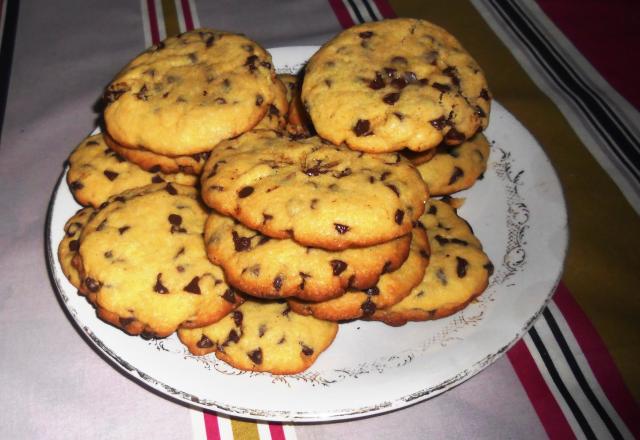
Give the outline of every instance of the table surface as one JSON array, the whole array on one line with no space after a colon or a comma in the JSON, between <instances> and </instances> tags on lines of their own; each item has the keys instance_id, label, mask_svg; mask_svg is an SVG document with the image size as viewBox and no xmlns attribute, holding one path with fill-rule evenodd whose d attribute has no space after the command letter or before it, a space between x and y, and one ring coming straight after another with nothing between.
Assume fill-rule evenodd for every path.
<instances>
[{"instance_id":1,"label":"table surface","mask_svg":"<svg viewBox=\"0 0 640 440\"><path fill-rule=\"evenodd\" d=\"M0 62L0 271L2 281L0 296L0 438L233 438L237 439L406 438L628 438L640 436L640 369L639 294L640 272L640 90L635 81L640 62L635 54L640 50L640 6L634 2L579 2L474 0L449 2L381 0L220 1L182 0L42 1L0 0L2 44ZM48 276L44 247L45 218L51 193L70 151L96 126L98 101L105 85L129 59L159 39L200 26L243 32L266 47L322 44L344 28L357 23L397 16L423 18L441 25L456 35L484 69L494 96L534 134L558 172L568 204L570 242L562 281L546 311L521 341L502 358L471 379L437 397L388 414L344 422L298 425L256 423L197 410L160 396L117 371L85 342L62 308Z\"/></svg>"}]
</instances>

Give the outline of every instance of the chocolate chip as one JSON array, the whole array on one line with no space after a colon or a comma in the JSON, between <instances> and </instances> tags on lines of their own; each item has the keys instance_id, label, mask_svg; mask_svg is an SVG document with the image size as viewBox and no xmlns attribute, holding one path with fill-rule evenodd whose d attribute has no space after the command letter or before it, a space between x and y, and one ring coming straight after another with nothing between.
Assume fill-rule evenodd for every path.
<instances>
[{"instance_id":1,"label":"chocolate chip","mask_svg":"<svg viewBox=\"0 0 640 440\"><path fill-rule=\"evenodd\" d=\"M434 83L430 85L442 93L444 93L450 91L451 89L449 85L440 83Z\"/></svg>"},{"instance_id":2,"label":"chocolate chip","mask_svg":"<svg viewBox=\"0 0 640 440\"><path fill-rule=\"evenodd\" d=\"M397 69L389 67L385 67L384 70L385 74L390 78L392 78L396 77Z\"/></svg>"},{"instance_id":3,"label":"chocolate chip","mask_svg":"<svg viewBox=\"0 0 640 440\"><path fill-rule=\"evenodd\" d=\"M469 265L468 261L465 259L460 257L456 257L457 263L456 270L458 277L462 278L466 276L468 267Z\"/></svg>"},{"instance_id":4,"label":"chocolate chip","mask_svg":"<svg viewBox=\"0 0 640 440\"><path fill-rule=\"evenodd\" d=\"M483 98L485 100L490 100L490 98L489 93L487 89L483 88L480 93L479 97Z\"/></svg>"},{"instance_id":5,"label":"chocolate chip","mask_svg":"<svg viewBox=\"0 0 640 440\"><path fill-rule=\"evenodd\" d=\"M263 359L263 356L261 348L252 351L248 353L247 354L254 364L261 364Z\"/></svg>"},{"instance_id":6,"label":"chocolate chip","mask_svg":"<svg viewBox=\"0 0 640 440\"><path fill-rule=\"evenodd\" d=\"M364 31L366 32L361 32L359 33L359 37L363 39L368 39L370 38L375 34L371 31Z\"/></svg>"},{"instance_id":7,"label":"chocolate chip","mask_svg":"<svg viewBox=\"0 0 640 440\"><path fill-rule=\"evenodd\" d=\"M311 356L314 352L314 350L310 347L306 346L306 345L301 343L302 349L302 353L307 356Z\"/></svg>"},{"instance_id":8,"label":"chocolate chip","mask_svg":"<svg viewBox=\"0 0 640 440\"><path fill-rule=\"evenodd\" d=\"M285 309L283 310L281 314L288 317L289 313L290 313L291 309L289 305L290 304L287 304Z\"/></svg>"},{"instance_id":9,"label":"chocolate chip","mask_svg":"<svg viewBox=\"0 0 640 440\"><path fill-rule=\"evenodd\" d=\"M185 269L182 265L178 265L177 267L176 265L176 270L180 273L184 272L185 270Z\"/></svg>"},{"instance_id":10,"label":"chocolate chip","mask_svg":"<svg viewBox=\"0 0 640 440\"><path fill-rule=\"evenodd\" d=\"M348 176L352 174L352 172L351 168L345 168L344 170L331 174L336 178L340 178Z\"/></svg>"},{"instance_id":11,"label":"chocolate chip","mask_svg":"<svg viewBox=\"0 0 640 440\"><path fill-rule=\"evenodd\" d=\"M276 291L280 291L281 288L283 283L283 279L281 275L279 275L275 277L272 284L274 288Z\"/></svg>"},{"instance_id":12,"label":"chocolate chip","mask_svg":"<svg viewBox=\"0 0 640 440\"><path fill-rule=\"evenodd\" d=\"M397 187L393 184L385 184L385 186L392 190L396 195L398 198L400 195L400 193Z\"/></svg>"},{"instance_id":13,"label":"chocolate chip","mask_svg":"<svg viewBox=\"0 0 640 440\"><path fill-rule=\"evenodd\" d=\"M456 68L452 66L449 66L443 70L443 73L451 78L454 85L459 86L460 84L460 80L458 76L458 73Z\"/></svg>"},{"instance_id":14,"label":"chocolate chip","mask_svg":"<svg viewBox=\"0 0 640 440\"><path fill-rule=\"evenodd\" d=\"M269 105L268 114L271 116L279 116L280 114L279 110L278 109L275 105L271 104Z\"/></svg>"},{"instance_id":15,"label":"chocolate chip","mask_svg":"<svg viewBox=\"0 0 640 440\"><path fill-rule=\"evenodd\" d=\"M400 90L404 88L408 85L408 82L403 78L395 78L390 82L391 86L397 89L401 89Z\"/></svg>"},{"instance_id":16,"label":"chocolate chip","mask_svg":"<svg viewBox=\"0 0 640 440\"><path fill-rule=\"evenodd\" d=\"M236 295L234 290L230 288L227 288L222 296L223 299L230 303L234 304L236 301Z\"/></svg>"},{"instance_id":17,"label":"chocolate chip","mask_svg":"<svg viewBox=\"0 0 640 440\"><path fill-rule=\"evenodd\" d=\"M317 204L319 200L317 198L313 198L310 203L310 207L312 210L316 209Z\"/></svg>"},{"instance_id":18,"label":"chocolate chip","mask_svg":"<svg viewBox=\"0 0 640 440\"><path fill-rule=\"evenodd\" d=\"M368 136L372 134L370 130L370 121L366 120L359 119L353 129L353 130L357 137L364 136Z\"/></svg>"},{"instance_id":19,"label":"chocolate chip","mask_svg":"<svg viewBox=\"0 0 640 440\"><path fill-rule=\"evenodd\" d=\"M238 334L235 330L236 329L232 329L229 333L227 339L224 343L223 345L227 345L231 342L236 343L238 342L240 338Z\"/></svg>"},{"instance_id":20,"label":"chocolate chip","mask_svg":"<svg viewBox=\"0 0 640 440\"><path fill-rule=\"evenodd\" d=\"M395 213L395 222L399 225L401 225L403 221L404 217L404 212L405 211L397 209Z\"/></svg>"},{"instance_id":21,"label":"chocolate chip","mask_svg":"<svg viewBox=\"0 0 640 440\"><path fill-rule=\"evenodd\" d=\"M259 94L257 95L256 96L255 105L257 106L261 106L263 104L264 100L263 96Z\"/></svg>"},{"instance_id":22,"label":"chocolate chip","mask_svg":"<svg viewBox=\"0 0 640 440\"><path fill-rule=\"evenodd\" d=\"M236 231L232 231L232 237L234 245L236 252L242 252L247 250L251 248L251 239L247 237L241 237Z\"/></svg>"},{"instance_id":23,"label":"chocolate chip","mask_svg":"<svg viewBox=\"0 0 640 440\"><path fill-rule=\"evenodd\" d=\"M391 60L392 63L397 64L407 64L408 62L406 58L402 56L394 56Z\"/></svg>"},{"instance_id":24,"label":"chocolate chip","mask_svg":"<svg viewBox=\"0 0 640 440\"><path fill-rule=\"evenodd\" d=\"M451 185L464 175L464 171L460 168L458 167L454 167L454 170L452 174L448 184Z\"/></svg>"},{"instance_id":25,"label":"chocolate chip","mask_svg":"<svg viewBox=\"0 0 640 440\"><path fill-rule=\"evenodd\" d=\"M70 182L70 186L71 190L76 191L81 189L85 186L79 181L75 181L71 183Z\"/></svg>"},{"instance_id":26,"label":"chocolate chip","mask_svg":"<svg viewBox=\"0 0 640 440\"><path fill-rule=\"evenodd\" d=\"M347 267L347 263L341 260L332 260L331 259L330 264L332 268L333 275L336 276L340 275Z\"/></svg>"},{"instance_id":27,"label":"chocolate chip","mask_svg":"<svg viewBox=\"0 0 640 440\"><path fill-rule=\"evenodd\" d=\"M242 188L238 193L239 198L245 198L252 194L254 192L254 188L250 186L246 186Z\"/></svg>"},{"instance_id":28,"label":"chocolate chip","mask_svg":"<svg viewBox=\"0 0 640 440\"><path fill-rule=\"evenodd\" d=\"M171 185L171 183L168 183L165 188L166 191L171 195L177 195L178 192L177 192L176 188Z\"/></svg>"},{"instance_id":29,"label":"chocolate chip","mask_svg":"<svg viewBox=\"0 0 640 440\"><path fill-rule=\"evenodd\" d=\"M439 268L436 272L436 276L440 281L443 285L447 285L447 279L446 275L443 270Z\"/></svg>"},{"instance_id":30,"label":"chocolate chip","mask_svg":"<svg viewBox=\"0 0 640 440\"><path fill-rule=\"evenodd\" d=\"M73 252L77 252L79 248L79 240L74 240L70 241L68 246L70 251Z\"/></svg>"},{"instance_id":31,"label":"chocolate chip","mask_svg":"<svg viewBox=\"0 0 640 440\"><path fill-rule=\"evenodd\" d=\"M120 235L124 234L129 228L130 230L130 226L126 225L127 226L120 227L118 230Z\"/></svg>"},{"instance_id":32,"label":"chocolate chip","mask_svg":"<svg viewBox=\"0 0 640 440\"><path fill-rule=\"evenodd\" d=\"M196 53L191 53L187 54L188 59L189 57L190 62L194 64L197 63L198 59L198 57Z\"/></svg>"},{"instance_id":33,"label":"chocolate chip","mask_svg":"<svg viewBox=\"0 0 640 440\"><path fill-rule=\"evenodd\" d=\"M444 245L450 242L450 240L446 238L441 236L442 235L437 235L433 238L441 245Z\"/></svg>"},{"instance_id":34,"label":"chocolate chip","mask_svg":"<svg viewBox=\"0 0 640 440\"><path fill-rule=\"evenodd\" d=\"M213 35L209 35L205 41L205 46L206 48L210 48L214 43L215 39L215 36Z\"/></svg>"},{"instance_id":35,"label":"chocolate chip","mask_svg":"<svg viewBox=\"0 0 640 440\"><path fill-rule=\"evenodd\" d=\"M161 279L162 273L158 273L157 276L156 284L154 286L154 291L161 294L166 294L170 291L162 284Z\"/></svg>"},{"instance_id":36,"label":"chocolate chip","mask_svg":"<svg viewBox=\"0 0 640 440\"><path fill-rule=\"evenodd\" d=\"M425 249L421 249L419 253L425 259L429 259L430 257L430 256L429 252Z\"/></svg>"},{"instance_id":37,"label":"chocolate chip","mask_svg":"<svg viewBox=\"0 0 640 440\"><path fill-rule=\"evenodd\" d=\"M386 104L391 105L395 104L399 99L400 95L400 93L390 93L386 95L382 99Z\"/></svg>"},{"instance_id":38,"label":"chocolate chip","mask_svg":"<svg viewBox=\"0 0 640 440\"><path fill-rule=\"evenodd\" d=\"M151 180L153 184L154 183L162 183L166 181L159 175L154 175Z\"/></svg>"},{"instance_id":39,"label":"chocolate chip","mask_svg":"<svg viewBox=\"0 0 640 440\"><path fill-rule=\"evenodd\" d=\"M142 88L135 94L136 98L143 101L147 101L148 99L148 90L146 84L142 86Z\"/></svg>"},{"instance_id":40,"label":"chocolate chip","mask_svg":"<svg viewBox=\"0 0 640 440\"><path fill-rule=\"evenodd\" d=\"M242 323L243 319L243 314L241 311L237 310L236 310L232 312L232 317L235 325L239 327Z\"/></svg>"},{"instance_id":41,"label":"chocolate chip","mask_svg":"<svg viewBox=\"0 0 640 440\"><path fill-rule=\"evenodd\" d=\"M380 294L380 291L378 287L376 285L365 290L365 293L370 296L375 296Z\"/></svg>"},{"instance_id":42,"label":"chocolate chip","mask_svg":"<svg viewBox=\"0 0 640 440\"><path fill-rule=\"evenodd\" d=\"M363 303L362 303L361 307L364 316L371 316L376 311L376 307L375 303L372 302L370 298L366 298L368 299Z\"/></svg>"},{"instance_id":43,"label":"chocolate chip","mask_svg":"<svg viewBox=\"0 0 640 440\"><path fill-rule=\"evenodd\" d=\"M461 142L465 140L465 135L456 130L453 126L447 133L445 136L445 140L452 142L457 142L457 143Z\"/></svg>"},{"instance_id":44,"label":"chocolate chip","mask_svg":"<svg viewBox=\"0 0 640 440\"><path fill-rule=\"evenodd\" d=\"M394 112L393 114L400 120L402 121L404 118L404 114L403 114L400 112Z\"/></svg>"},{"instance_id":45,"label":"chocolate chip","mask_svg":"<svg viewBox=\"0 0 640 440\"><path fill-rule=\"evenodd\" d=\"M89 277L87 277L84 282L86 287L92 292L95 293L99 291L101 287L101 283Z\"/></svg>"},{"instance_id":46,"label":"chocolate chip","mask_svg":"<svg viewBox=\"0 0 640 440\"><path fill-rule=\"evenodd\" d=\"M438 130L442 130L445 127L447 122L444 116L440 116L439 118L429 121L432 126Z\"/></svg>"},{"instance_id":47,"label":"chocolate chip","mask_svg":"<svg viewBox=\"0 0 640 440\"><path fill-rule=\"evenodd\" d=\"M378 72L376 72L375 78L369 82L368 86L373 90L377 90L381 89L385 87L385 83L383 78L381 74Z\"/></svg>"},{"instance_id":48,"label":"chocolate chip","mask_svg":"<svg viewBox=\"0 0 640 440\"><path fill-rule=\"evenodd\" d=\"M150 168L149 169L148 171L152 173L156 173L162 170L160 165L155 165Z\"/></svg>"},{"instance_id":49,"label":"chocolate chip","mask_svg":"<svg viewBox=\"0 0 640 440\"><path fill-rule=\"evenodd\" d=\"M125 83L117 83L109 86L105 93L104 98L107 103L112 103L116 101L125 93L130 90L130 86Z\"/></svg>"},{"instance_id":50,"label":"chocolate chip","mask_svg":"<svg viewBox=\"0 0 640 440\"><path fill-rule=\"evenodd\" d=\"M484 111L480 106L476 106L475 109L475 114L480 117L482 118L486 117L486 113Z\"/></svg>"},{"instance_id":51,"label":"chocolate chip","mask_svg":"<svg viewBox=\"0 0 640 440\"><path fill-rule=\"evenodd\" d=\"M177 226L181 225L182 221L182 217L179 215L175 214L171 214L168 216L168 220L170 224Z\"/></svg>"},{"instance_id":52,"label":"chocolate chip","mask_svg":"<svg viewBox=\"0 0 640 440\"><path fill-rule=\"evenodd\" d=\"M266 236L261 234L257 245L259 246L263 245L272 239L271 238L271 237Z\"/></svg>"},{"instance_id":53,"label":"chocolate chip","mask_svg":"<svg viewBox=\"0 0 640 440\"><path fill-rule=\"evenodd\" d=\"M335 223L334 222L334 226L337 232L341 235L345 234L350 228L346 225Z\"/></svg>"},{"instance_id":54,"label":"chocolate chip","mask_svg":"<svg viewBox=\"0 0 640 440\"><path fill-rule=\"evenodd\" d=\"M264 214L263 212L263 220L262 224L264 225L267 222L273 219L273 216L268 214Z\"/></svg>"},{"instance_id":55,"label":"chocolate chip","mask_svg":"<svg viewBox=\"0 0 640 440\"><path fill-rule=\"evenodd\" d=\"M190 281L188 285L183 288L184 291L195 294L201 294L201 291L198 283L200 278L197 276Z\"/></svg>"},{"instance_id":56,"label":"chocolate chip","mask_svg":"<svg viewBox=\"0 0 640 440\"><path fill-rule=\"evenodd\" d=\"M494 271L494 265L490 262L489 262L484 265L483 266L484 269L487 270L489 276L493 275Z\"/></svg>"},{"instance_id":57,"label":"chocolate chip","mask_svg":"<svg viewBox=\"0 0 640 440\"><path fill-rule=\"evenodd\" d=\"M203 349L210 348L214 346L213 342L205 335L202 335L201 339L197 342L196 346L199 348Z\"/></svg>"},{"instance_id":58,"label":"chocolate chip","mask_svg":"<svg viewBox=\"0 0 640 440\"><path fill-rule=\"evenodd\" d=\"M299 272L299 274L301 278L301 282L299 286L300 291L301 290L304 290L306 282L306 279L311 277L310 275L303 272Z\"/></svg>"},{"instance_id":59,"label":"chocolate chip","mask_svg":"<svg viewBox=\"0 0 640 440\"><path fill-rule=\"evenodd\" d=\"M384 264L382 271L383 275L385 273L389 273L391 269L392 265L392 262L388 261Z\"/></svg>"}]
</instances>

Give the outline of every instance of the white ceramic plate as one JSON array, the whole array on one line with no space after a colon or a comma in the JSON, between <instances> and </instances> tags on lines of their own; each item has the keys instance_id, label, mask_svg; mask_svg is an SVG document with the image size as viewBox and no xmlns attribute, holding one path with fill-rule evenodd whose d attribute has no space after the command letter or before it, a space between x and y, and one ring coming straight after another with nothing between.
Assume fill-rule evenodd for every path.
<instances>
[{"instance_id":1,"label":"white ceramic plate","mask_svg":"<svg viewBox=\"0 0 640 440\"><path fill-rule=\"evenodd\" d=\"M462 312L443 320L408 324L397 329L377 322L355 321L341 326L335 342L307 372L289 376L242 372L228 366L211 355L200 357L192 356L174 335L163 340L149 341L130 336L98 319L93 309L65 279L55 255L65 222L79 207L71 196L63 176L53 193L47 222L48 256L51 272L64 307L90 342L118 367L133 378L169 397L207 409L237 416L275 421L319 421L347 419L389 411L433 397L468 379L496 360L527 331L546 304L559 280L567 243L567 223L565 205L558 178L540 146L522 125L498 103L494 101L487 136L493 144L487 173L473 188L458 195L467 199L459 213L471 223L496 268L487 291ZM295 72L317 48L311 46L272 49L275 64L281 72Z\"/></svg>"}]
</instances>

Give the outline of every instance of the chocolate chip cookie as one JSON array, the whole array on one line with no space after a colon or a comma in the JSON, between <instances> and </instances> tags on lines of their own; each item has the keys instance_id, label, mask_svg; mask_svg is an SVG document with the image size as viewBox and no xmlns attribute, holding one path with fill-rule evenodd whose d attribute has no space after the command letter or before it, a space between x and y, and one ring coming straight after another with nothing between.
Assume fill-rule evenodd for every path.
<instances>
[{"instance_id":1,"label":"chocolate chip cookie","mask_svg":"<svg viewBox=\"0 0 640 440\"><path fill-rule=\"evenodd\" d=\"M417 166L418 170L429 188L430 195L448 195L470 187L482 176L486 169L490 151L489 143L484 135L479 134L457 146L439 146L435 155L431 160Z\"/></svg>"},{"instance_id":2,"label":"chocolate chip cookie","mask_svg":"<svg viewBox=\"0 0 640 440\"><path fill-rule=\"evenodd\" d=\"M166 174L159 172L151 173L126 160L106 145L102 135L98 134L89 137L82 141L70 156L68 160L69 168L67 174L67 181L74 197L81 205L98 207L110 197L130 189L148 185L153 183L170 182L193 186L197 183L197 177L181 173L173 174Z\"/></svg>"},{"instance_id":3,"label":"chocolate chip cookie","mask_svg":"<svg viewBox=\"0 0 640 440\"><path fill-rule=\"evenodd\" d=\"M428 195L426 186L413 165L399 154L369 154L353 151L343 146L326 145L320 138L295 139L273 131L256 130L222 143L212 151L203 171L201 183L203 201L218 211L235 218L250 228L274 238L290 238L306 246L335 250L379 244L409 233L424 209L424 203Z\"/></svg>"},{"instance_id":4,"label":"chocolate chip cookie","mask_svg":"<svg viewBox=\"0 0 640 440\"><path fill-rule=\"evenodd\" d=\"M295 312L306 315L312 315L321 320L338 321L369 317L379 308L385 308L397 303L409 294L412 288L418 284L424 277L426 267L429 263L429 248L426 233L422 228L414 228L409 256L399 269L392 272L381 275L378 282L369 288L359 291L351 290L336 298L324 301L316 302L303 301L296 298L289 298L288 303Z\"/></svg>"},{"instance_id":5,"label":"chocolate chip cookie","mask_svg":"<svg viewBox=\"0 0 640 440\"><path fill-rule=\"evenodd\" d=\"M254 127L266 113L275 96L274 83L275 74L270 55L254 41L240 35L208 29L197 29L164 40L136 57L116 76L106 89L104 97L106 104L104 118L107 130L116 141L126 147L143 149L167 156L183 156L209 151L221 141L238 135Z\"/></svg>"},{"instance_id":6,"label":"chocolate chip cookie","mask_svg":"<svg viewBox=\"0 0 640 440\"><path fill-rule=\"evenodd\" d=\"M293 374L306 370L333 341L338 331L338 324L321 320L308 316L303 316L291 311L286 303L274 302L259 302L255 300L247 300L244 304L219 322L205 327L187 330L182 329L178 331L179 338L188 348L191 353L199 355L215 352L216 357L238 369L252 371L270 372L274 374Z\"/></svg>"},{"instance_id":7,"label":"chocolate chip cookie","mask_svg":"<svg viewBox=\"0 0 640 440\"><path fill-rule=\"evenodd\" d=\"M349 28L324 45L310 60L307 65L302 90L302 98L319 136L337 144L345 142L353 149L370 152L385 152L396 151L406 147L415 151L423 151L435 147L442 142L451 145L459 144L487 126L491 96L483 73L478 65L455 38L442 28L423 20L401 18L367 23Z\"/></svg>"},{"instance_id":8,"label":"chocolate chip cookie","mask_svg":"<svg viewBox=\"0 0 640 440\"><path fill-rule=\"evenodd\" d=\"M82 280L77 269L73 264L73 260L76 255L79 248L79 238L86 224L95 210L89 206L76 212L66 223L64 227L65 234L58 247L58 259L64 274L72 285L80 290L82 284Z\"/></svg>"},{"instance_id":9,"label":"chocolate chip cookie","mask_svg":"<svg viewBox=\"0 0 640 440\"><path fill-rule=\"evenodd\" d=\"M114 151L128 161L137 165L143 169L153 173L161 172L167 174L182 173L192 175L199 176L206 161L209 156L209 152L205 152L182 156L167 156L159 154L140 148L127 148L116 142L108 133L104 133L103 136L106 144Z\"/></svg>"},{"instance_id":10,"label":"chocolate chip cookie","mask_svg":"<svg viewBox=\"0 0 640 440\"><path fill-rule=\"evenodd\" d=\"M421 217L420 222L426 229L431 249L431 259L423 279L406 298L391 307L375 311L370 319L379 320L394 326L402 325L409 321L421 321L440 318L450 315L462 309L485 290L493 270L492 264L466 221L457 215L454 208L446 203L432 198L428 204L426 213Z\"/></svg>"},{"instance_id":11,"label":"chocolate chip cookie","mask_svg":"<svg viewBox=\"0 0 640 440\"><path fill-rule=\"evenodd\" d=\"M228 284L257 297L276 298L294 296L313 301L325 300L340 295L348 288L364 289L374 286L381 274L396 270L407 259L411 238L409 234L382 244L364 248L356 248L339 251L330 251L301 245L290 239L274 239L250 229L228 217L213 213L209 217L205 225L205 242L210 260L223 268Z\"/></svg>"},{"instance_id":12,"label":"chocolate chip cookie","mask_svg":"<svg viewBox=\"0 0 640 440\"><path fill-rule=\"evenodd\" d=\"M207 259L202 237L207 211L200 203L195 188L169 183L163 183L132 190L111 198L86 225L80 238L78 252L83 288L94 295L98 312L111 317L130 333L143 333L149 336L165 337L180 327L196 327L210 324L222 318L235 308L243 299L225 283L223 271Z\"/></svg>"},{"instance_id":13,"label":"chocolate chip cookie","mask_svg":"<svg viewBox=\"0 0 640 440\"><path fill-rule=\"evenodd\" d=\"M271 129L275 130L284 129L287 124L287 115L289 107L289 102L287 99L287 90L285 84L280 79L276 78L275 83L275 99L269 106L265 116L262 119L253 129Z\"/></svg>"}]
</instances>

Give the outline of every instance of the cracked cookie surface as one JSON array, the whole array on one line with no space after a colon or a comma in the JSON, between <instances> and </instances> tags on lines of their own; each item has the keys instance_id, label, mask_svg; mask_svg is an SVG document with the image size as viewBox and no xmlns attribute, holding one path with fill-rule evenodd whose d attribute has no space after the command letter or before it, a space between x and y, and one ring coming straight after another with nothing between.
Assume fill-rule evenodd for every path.
<instances>
[{"instance_id":1,"label":"cracked cookie surface","mask_svg":"<svg viewBox=\"0 0 640 440\"><path fill-rule=\"evenodd\" d=\"M295 312L306 315L312 315L319 319L334 321L346 320L370 317L378 308L385 308L397 303L409 294L412 288L423 279L429 260L429 248L426 233L422 228L414 228L412 234L411 247L408 258L397 270L381 275L376 284L367 289L359 291L351 290L336 298L318 302L302 301L296 298L288 298L288 303Z\"/></svg>"},{"instance_id":2,"label":"cracked cookie surface","mask_svg":"<svg viewBox=\"0 0 640 440\"><path fill-rule=\"evenodd\" d=\"M447 195L469 188L481 177L486 170L490 151L489 143L484 135L479 134L457 146L439 146L435 155L432 159L417 166L418 170L429 188L430 194L434 196Z\"/></svg>"},{"instance_id":3,"label":"cracked cookie surface","mask_svg":"<svg viewBox=\"0 0 640 440\"><path fill-rule=\"evenodd\" d=\"M467 222L456 214L456 210L448 204L432 198L427 205L427 210L419 221L426 229L431 250L431 258L423 279L411 292L408 296L398 303L385 309L377 310L370 318L395 326L402 325L409 321L422 321L446 317L464 308L487 288L489 278L493 272L493 266Z\"/></svg>"},{"instance_id":4,"label":"cracked cookie surface","mask_svg":"<svg viewBox=\"0 0 640 440\"><path fill-rule=\"evenodd\" d=\"M203 355L213 352L220 359L234 367L242 370L268 372L276 374L294 374L305 370L314 363L318 356L330 346L338 331L338 324L320 320L310 316L303 316L291 311L286 303L275 302L259 302L255 300L247 300L244 304L217 323L201 328L177 331L179 337L192 354Z\"/></svg>"},{"instance_id":5,"label":"cracked cookie surface","mask_svg":"<svg viewBox=\"0 0 640 440\"><path fill-rule=\"evenodd\" d=\"M252 128L263 118L274 99L275 76L270 55L254 41L240 35L208 29L199 29L168 38L139 55L120 72L106 89L104 118L108 133L119 143L128 148L141 148L168 156L187 155L209 151L221 141L238 135Z\"/></svg>"},{"instance_id":6,"label":"cracked cookie surface","mask_svg":"<svg viewBox=\"0 0 640 440\"><path fill-rule=\"evenodd\" d=\"M303 246L290 239L273 239L236 222L231 218L212 212L205 225L205 241L209 259L223 268L228 283L253 296L272 298L295 296L314 301L332 298L341 294L348 288L363 289L374 286L381 274L398 269L408 257L411 237L407 235L372 247L347 249L340 251L331 251Z\"/></svg>"},{"instance_id":7,"label":"cracked cookie surface","mask_svg":"<svg viewBox=\"0 0 640 440\"><path fill-rule=\"evenodd\" d=\"M207 325L222 318L237 306L243 299L226 283L221 268L211 263L207 258L202 237L207 211L201 204L194 188L164 182L133 190L111 198L86 225L80 238L78 253L83 288L93 296L99 312L111 317L130 333L144 333L149 336L164 337L174 332L177 328Z\"/></svg>"},{"instance_id":8,"label":"cracked cookie surface","mask_svg":"<svg viewBox=\"0 0 640 440\"><path fill-rule=\"evenodd\" d=\"M197 184L197 177L182 173L166 174L158 171L154 173L146 171L137 165L126 160L113 150L108 147L101 133L88 137L79 144L68 159L69 167L67 174L67 181L71 191L77 201L84 206L98 207L110 197L127 190L148 185L153 183L170 182L191 186Z\"/></svg>"},{"instance_id":9,"label":"cracked cookie surface","mask_svg":"<svg viewBox=\"0 0 640 440\"><path fill-rule=\"evenodd\" d=\"M316 137L297 140L272 131L256 130L224 143L214 150L206 163L201 182L203 201L218 211L235 218L250 228L274 238L290 238L307 246L335 250L379 244L410 233L413 222L422 214L428 193L426 186L413 165L398 153L374 155L353 151L344 146L336 146L324 143Z\"/></svg>"},{"instance_id":10,"label":"cracked cookie surface","mask_svg":"<svg viewBox=\"0 0 640 440\"><path fill-rule=\"evenodd\" d=\"M307 65L302 90L302 99L319 135L335 144L346 143L353 149L370 152L383 152L396 151L406 147L417 152L433 148L442 142L452 145L459 144L487 126L491 96L483 73L476 62L452 35L440 27L423 20L401 18L363 24L349 28L324 45L310 60Z\"/></svg>"}]
</instances>

